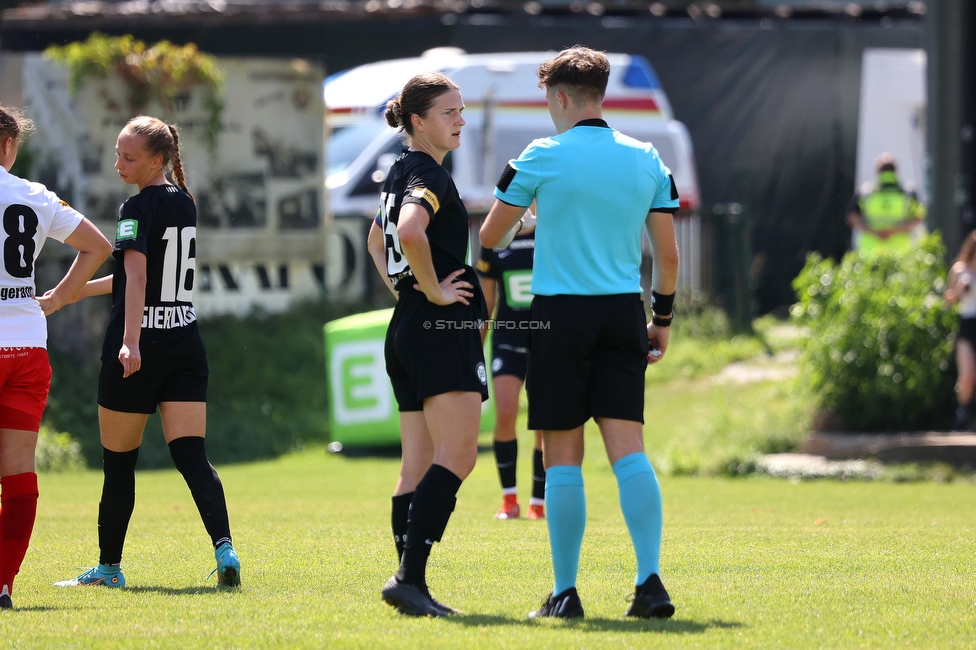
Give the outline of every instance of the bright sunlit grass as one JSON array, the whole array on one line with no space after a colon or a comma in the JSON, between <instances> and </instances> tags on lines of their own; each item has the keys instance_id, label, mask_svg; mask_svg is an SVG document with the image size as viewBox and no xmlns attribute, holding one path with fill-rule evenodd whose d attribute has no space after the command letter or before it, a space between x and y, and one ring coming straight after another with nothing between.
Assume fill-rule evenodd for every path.
<instances>
[{"instance_id":1,"label":"bright sunlit grass","mask_svg":"<svg viewBox=\"0 0 976 650\"><path fill-rule=\"evenodd\" d=\"M397 469L396 459L335 457L317 448L271 462L222 467L235 541L243 562L243 588L232 592L218 591L206 577L213 567L212 550L185 486L176 471L139 472L138 495L123 562L129 588L54 588L51 583L75 575L97 560L96 517L101 478L97 472L41 475L41 502L32 546L13 593L16 610L0 612L0 633L7 647L268 647L529 648L604 647L967 647L976 642L976 590L971 574L976 507L970 485L813 482L795 483L759 477L744 479L661 477L665 503L664 578L678 608L675 618L664 623L622 620L634 579L633 555L618 506L615 483L602 451L592 443L584 472L588 496L588 524L579 583L587 618L580 622L529 622L524 617L552 587L546 528L541 522L491 520L499 501L496 473L490 454L482 454L474 474L465 482L447 534L432 556L430 582L436 597L468 613L449 620L417 620L399 616L380 602L379 589L396 567L389 531L389 499ZM521 498L527 499L529 463L520 463Z\"/></svg>"},{"instance_id":2,"label":"bright sunlit grass","mask_svg":"<svg viewBox=\"0 0 976 650\"><path fill-rule=\"evenodd\" d=\"M971 483L797 482L754 476L738 479L707 476L758 451L776 451L800 441L809 428L810 406L785 380L743 384L719 382L712 376L729 362L753 358L763 346L745 337L706 346L676 339L665 364L650 369L647 396L645 444L660 477L666 507L662 573L678 610L668 622L623 620L635 571L633 553L619 508L615 481L595 426L587 425L585 473L588 521L578 585L586 613L584 621L528 621L525 617L553 587L545 523L492 520L500 501L494 458L485 452L463 487L447 533L432 555L428 582L437 597L467 614L439 620L403 618L381 603L378 592L397 566L390 529L390 498L398 467L398 458L334 456L317 447L273 461L219 468L228 498L235 544L241 555L243 587L231 592L215 589L213 552L184 483L175 470L138 472L137 501L123 560L128 588L55 588L51 583L77 575L97 561L96 521L102 474L93 471L40 475L41 498L33 542L14 592L15 610L0 612L0 638L7 647L502 648L862 647L963 648L976 645L976 584L973 580L976 504ZM531 434L522 432L519 468L520 499L529 500Z\"/></svg>"}]
</instances>

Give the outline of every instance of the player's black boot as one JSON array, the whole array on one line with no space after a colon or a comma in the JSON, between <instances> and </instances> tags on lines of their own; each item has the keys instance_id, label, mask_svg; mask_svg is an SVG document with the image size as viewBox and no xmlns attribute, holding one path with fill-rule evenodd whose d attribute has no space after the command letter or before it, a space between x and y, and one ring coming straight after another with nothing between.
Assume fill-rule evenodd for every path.
<instances>
[{"instance_id":1,"label":"player's black boot","mask_svg":"<svg viewBox=\"0 0 976 650\"><path fill-rule=\"evenodd\" d=\"M651 574L645 582L635 588L634 598L625 615L629 617L646 618L669 618L674 615L675 608L658 574Z\"/></svg>"},{"instance_id":2,"label":"player's black boot","mask_svg":"<svg viewBox=\"0 0 976 650\"><path fill-rule=\"evenodd\" d=\"M457 615L462 614L462 612L439 601L432 596L427 585L424 585L422 589L433 605L440 610L446 615Z\"/></svg>"},{"instance_id":3,"label":"player's black boot","mask_svg":"<svg viewBox=\"0 0 976 650\"><path fill-rule=\"evenodd\" d=\"M550 617L559 618L584 618L584 611L579 597L576 588L572 587L562 592L558 595L549 594L544 601L540 609L529 613L528 618L534 618Z\"/></svg>"},{"instance_id":4,"label":"player's black boot","mask_svg":"<svg viewBox=\"0 0 976 650\"><path fill-rule=\"evenodd\" d=\"M438 608L425 589L414 585L402 582L394 575L386 583L381 593L383 601L395 608L402 614L417 616L439 617L449 615L446 610Z\"/></svg>"}]
</instances>

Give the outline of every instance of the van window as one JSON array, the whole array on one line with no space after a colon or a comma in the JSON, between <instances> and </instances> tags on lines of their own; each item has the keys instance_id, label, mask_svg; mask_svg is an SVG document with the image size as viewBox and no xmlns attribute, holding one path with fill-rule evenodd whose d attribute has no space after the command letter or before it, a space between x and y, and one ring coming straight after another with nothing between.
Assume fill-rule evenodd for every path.
<instances>
[{"instance_id":1,"label":"van window","mask_svg":"<svg viewBox=\"0 0 976 650\"><path fill-rule=\"evenodd\" d=\"M515 130L501 129L497 131L495 156L496 160L497 172L494 177L500 176L506 165L511 159L516 159L533 140L556 134L554 128L551 133L540 133L539 129L529 129Z\"/></svg>"},{"instance_id":2,"label":"van window","mask_svg":"<svg viewBox=\"0 0 976 650\"><path fill-rule=\"evenodd\" d=\"M650 142L656 149L661 159L673 174L677 174L680 166L674 143L668 135L660 133L650 134L644 134L634 133L629 135L643 142Z\"/></svg>"},{"instance_id":3,"label":"van window","mask_svg":"<svg viewBox=\"0 0 976 650\"><path fill-rule=\"evenodd\" d=\"M375 158L372 164L366 167L351 194L355 196L360 196L373 194L378 195L381 191L392 163L397 159L405 148L401 140L397 139ZM452 172L452 152L448 152L442 163L449 173Z\"/></svg>"},{"instance_id":4,"label":"van window","mask_svg":"<svg viewBox=\"0 0 976 650\"><path fill-rule=\"evenodd\" d=\"M378 134L376 122L368 121L334 130L328 139L325 152L326 162L326 177L342 171L349 167Z\"/></svg>"},{"instance_id":5,"label":"van window","mask_svg":"<svg viewBox=\"0 0 976 650\"><path fill-rule=\"evenodd\" d=\"M484 153L475 157L474 178L481 180L493 186L504 170L506 165L511 160L516 159L533 140L555 133L542 133L537 129L517 129L501 128L496 130L494 148L491 164L494 168L487 170L487 177L484 167L486 163ZM467 140L480 150L482 146L482 133L480 129L472 129Z\"/></svg>"}]
</instances>

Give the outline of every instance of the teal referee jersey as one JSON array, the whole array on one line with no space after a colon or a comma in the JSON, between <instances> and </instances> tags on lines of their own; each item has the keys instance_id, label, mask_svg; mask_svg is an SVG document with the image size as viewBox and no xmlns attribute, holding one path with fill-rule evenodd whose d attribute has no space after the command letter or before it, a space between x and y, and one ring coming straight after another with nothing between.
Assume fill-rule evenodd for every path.
<instances>
[{"instance_id":1,"label":"teal referee jersey","mask_svg":"<svg viewBox=\"0 0 976 650\"><path fill-rule=\"evenodd\" d=\"M535 295L608 295L640 292L641 235L648 211L674 213L679 208L679 197L671 174L651 144L638 141L611 128L601 119L588 119L559 135L533 141L517 159L509 162L494 191L496 199L515 206L529 206L534 198L538 200L535 255L531 292Z\"/></svg>"}]
</instances>

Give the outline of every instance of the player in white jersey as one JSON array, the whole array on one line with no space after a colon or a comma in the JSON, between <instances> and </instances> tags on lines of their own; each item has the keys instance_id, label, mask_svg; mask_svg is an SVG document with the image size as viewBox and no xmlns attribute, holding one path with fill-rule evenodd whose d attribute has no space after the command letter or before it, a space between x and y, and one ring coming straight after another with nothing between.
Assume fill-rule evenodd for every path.
<instances>
[{"instance_id":1,"label":"player in white jersey","mask_svg":"<svg viewBox=\"0 0 976 650\"><path fill-rule=\"evenodd\" d=\"M34 127L19 111L0 106L0 279L0 487L0 609L12 608L11 593L14 579L24 559L35 519L38 494L34 457L40 424L50 386L51 370L46 350L47 329L45 317L61 308L87 281L111 253L111 244L89 221L42 185L21 179L9 173L16 159L21 138ZM35 263L47 237L66 243L80 252L68 272L57 286L38 300L35 296Z\"/></svg>"}]
</instances>

